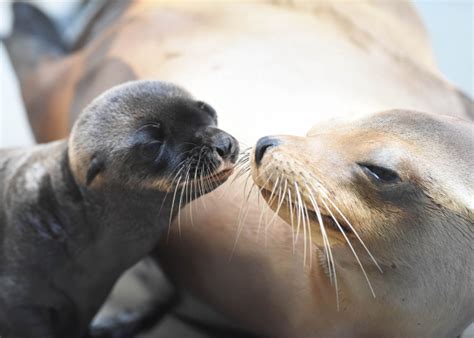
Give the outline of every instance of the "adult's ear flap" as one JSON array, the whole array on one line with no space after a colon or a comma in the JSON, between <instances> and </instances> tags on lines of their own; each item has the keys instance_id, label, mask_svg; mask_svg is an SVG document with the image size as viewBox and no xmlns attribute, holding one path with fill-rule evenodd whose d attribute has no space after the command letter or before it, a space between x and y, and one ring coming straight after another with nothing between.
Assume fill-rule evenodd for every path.
<instances>
[{"instance_id":1,"label":"adult's ear flap","mask_svg":"<svg viewBox=\"0 0 474 338\"><path fill-rule=\"evenodd\" d=\"M100 172L104 170L105 166L104 161L99 157L95 154L92 158L87 171L86 178L86 185L90 185L92 182Z\"/></svg>"}]
</instances>

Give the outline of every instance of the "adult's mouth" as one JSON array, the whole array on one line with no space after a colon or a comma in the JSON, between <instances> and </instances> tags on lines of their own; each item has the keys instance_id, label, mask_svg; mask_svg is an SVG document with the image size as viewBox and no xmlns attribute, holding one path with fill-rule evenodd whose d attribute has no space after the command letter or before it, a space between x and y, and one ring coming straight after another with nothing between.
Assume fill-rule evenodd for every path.
<instances>
[{"instance_id":1,"label":"adult's mouth","mask_svg":"<svg viewBox=\"0 0 474 338\"><path fill-rule=\"evenodd\" d=\"M347 235L351 235L354 233L345 220L337 219L335 211L331 214L324 212L324 209L319 211L319 215L313 208L311 203L306 203L302 200L303 206L297 201L293 199L290 203L286 194L282 199L279 194L273 193L264 188L260 191L268 204L273 204L278 210L278 205L281 203L280 209L285 208L290 216L292 215L292 221L293 225L297 224L299 218L301 223L303 218L307 219L318 226L323 226L326 231L328 229L339 234L342 232ZM293 210L289 211L290 205Z\"/></svg>"}]
</instances>

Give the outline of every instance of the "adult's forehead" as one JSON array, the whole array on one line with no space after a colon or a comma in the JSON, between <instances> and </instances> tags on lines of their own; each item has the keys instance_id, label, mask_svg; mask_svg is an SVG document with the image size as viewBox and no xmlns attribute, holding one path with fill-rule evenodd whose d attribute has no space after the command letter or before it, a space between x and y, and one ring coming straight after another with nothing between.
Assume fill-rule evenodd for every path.
<instances>
[{"instance_id":1,"label":"adult's forehead","mask_svg":"<svg viewBox=\"0 0 474 338\"><path fill-rule=\"evenodd\" d=\"M379 145L384 148L384 141L390 146L392 150L398 146L408 150L412 156L412 166L417 168L418 172L423 174L423 178L435 184L430 190L434 199L449 199L458 207L474 210L474 203L471 198L474 191L474 173L472 169L474 165L474 123L451 117L405 110L392 110L346 121L330 126L326 133L337 135L351 139L356 138L369 141L376 136L379 141ZM332 137L337 141L338 137Z\"/></svg>"},{"instance_id":2,"label":"adult's forehead","mask_svg":"<svg viewBox=\"0 0 474 338\"><path fill-rule=\"evenodd\" d=\"M474 123L447 116L437 115L412 111L402 110L394 110L376 114L358 121L354 126L362 131L371 131L387 133L410 142L414 142L422 147L429 147L433 146L440 147L447 152L453 152L459 156L466 153L467 149L471 151L474 141Z\"/></svg>"},{"instance_id":3,"label":"adult's forehead","mask_svg":"<svg viewBox=\"0 0 474 338\"><path fill-rule=\"evenodd\" d=\"M474 165L474 123L451 117L410 111L390 111L377 114L360 122L361 129L380 131L391 134L412 144L412 149L417 149L414 158L420 169L429 172L429 176L437 182L441 191L448 196L471 209L473 205L472 199L474 176L472 169Z\"/></svg>"}]
</instances>

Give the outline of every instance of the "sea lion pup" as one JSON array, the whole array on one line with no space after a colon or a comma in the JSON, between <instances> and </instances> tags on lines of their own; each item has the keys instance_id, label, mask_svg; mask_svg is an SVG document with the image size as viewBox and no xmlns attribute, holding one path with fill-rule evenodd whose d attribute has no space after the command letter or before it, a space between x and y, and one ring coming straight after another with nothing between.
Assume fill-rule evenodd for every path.
<instances>
[{"instance_id":1,"label":"sea lion pup","mask_svg":"<svg viewBox=\"0 0 474 338\"><path fill-rule=\"evenodd\" d=\"M195 100L184 90L171 84L155 81L138 81L115 87L93 101L85 110L75 125L69 139L25 149L0 150L0 337L83 337L90 322L120 275L144 256L155 246L162 230L168 226L180 207L201 195L214 189L230 175L238 153L238 144L234 138L216 127L217 121L216 113L208 104Z\"/></svg>"},{"instance_id":2,"label":"sea lion pup","mask_svg":"<svg viewBox=\"0 0 474 338\"><path fill-rule=\"evenodd\" d=\"M474 128L472 123L453 118L410 111L395 110L376 114L353 121L314 126L305 137L287 136L264 137L258 141L250 158L253 179L270 207L293 227L295 236L302 236L309 253L313 244L320 249L312 262L314 271L313 292L307 294L312 300L312 311L300 312L300 323L307 323L293 331L295 337L454 337L459 335L474 319L473 269L474 253L472 246L474 226L474 181L472 148L474 143Z\"/></svg>"}]
</instances>

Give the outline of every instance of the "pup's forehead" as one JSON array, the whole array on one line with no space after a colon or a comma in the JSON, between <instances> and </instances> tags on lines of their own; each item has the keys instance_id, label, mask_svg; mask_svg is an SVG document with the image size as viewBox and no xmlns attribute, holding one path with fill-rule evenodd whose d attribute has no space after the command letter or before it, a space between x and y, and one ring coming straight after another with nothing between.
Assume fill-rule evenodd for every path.
<instances>
[{"instance_id":1,"label":"pup's forehead","mask_svg":"<svg viewBox=\"0 0 474 338\"><path fill-rule=\"evenodd\" d=\"M160 81L143 80L141 81L131 81L115 87L110 90L105 92L101 97L111 99L115 97L123 97L132 99L139 97L158 97L171 99L174 98L185 98L190 99L192 98L191 94L184 89L174 84Z\"/></svg>"},{"instance_id":2,"label":"pup's forehead","mask_svg":"<svg viewBox=\"0 0 474 338\"><path fill-rule=\"evenodd\" d=\"M160 119L169 119L175 116L180 107L182 108L194 101L191 95L186 91L180 87L169 83L158 81L133 81L112 88L98 97L89 105L79 119L92 122L100 119L105 129L112 129L127 126L132 128L144 122L153 122Z\"/></svg>"},{"instance_id":3,"label":"pup's forehead","mask_svg":"<svg viewBox=\"0 0 474 338\"><path fill-rule=\"evenodd\" d=\"M169 83L158 81L131 81L109 89L92 101L87 110L93 110L97 113L107 114L111 111L117 112L124 111L128 113L133 112L143 112L149 110L154 107L163 105L168 102L172 102L175 100L191 100L192 96L186 91L180 87Z\"/></svg>"}]
</instances>

